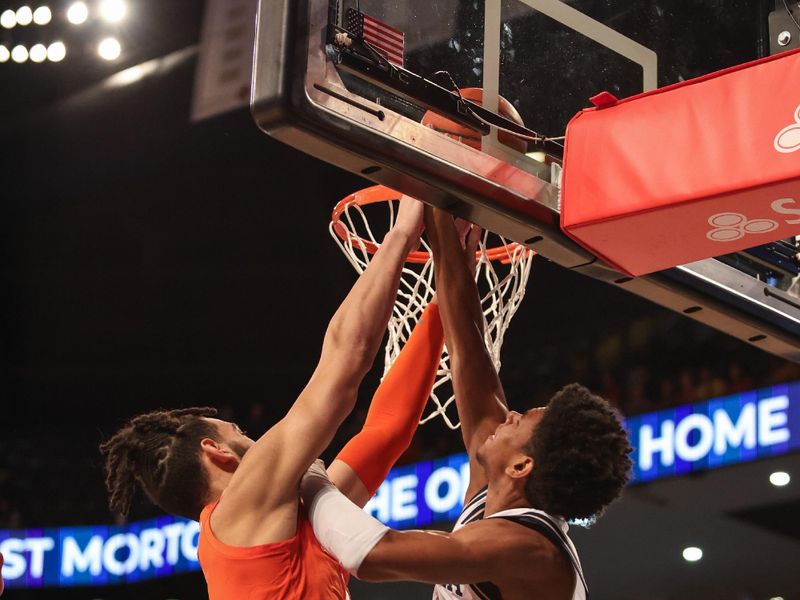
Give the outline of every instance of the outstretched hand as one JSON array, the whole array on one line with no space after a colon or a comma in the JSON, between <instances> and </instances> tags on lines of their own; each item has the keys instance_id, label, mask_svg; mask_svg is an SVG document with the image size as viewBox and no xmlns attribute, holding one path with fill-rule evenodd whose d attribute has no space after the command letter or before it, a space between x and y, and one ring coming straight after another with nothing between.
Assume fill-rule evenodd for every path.
<instances>
[{"instance_id":1,"label":"outstretched hand","mask_svg":"<svg viewBox=\"0 0 800 600\"><path fill-rule=\"evenodd\" d=\"M300 497L308 510L318 493L329 486L334 486L330 480L322 459L316 459L310 466L302 478L300 484Z\"/></svg>"},{"instance_id":2,"label":"outstretched hand","mask_svg":"<svg viewBox=\"0 0 800 600\"><path fill-rule=\"evenodd\" d=\"M470 269L471 273L474 278L480 258L477 253L482 235L482 229L478 226L464 219L456 218L455 223L464 253L465 260Z\"/></svg>"},{"instance_id":3,"label":"outstretched hand","mask_svg":"<svg viewBox=\"0 0 800 600\"><path fill-rule=\"evenodd\" d=\"M301 484L308 479L315 478L319 478L327 480L329 479L328 474L323 461L320 459L316 459L309 467L304 475L302 479Z\"/></svg>"},{"instance_id":4,"label":"outstretched hand","mask_svg":"<svg viewBox=\"0 0 800 600\"><path fill-rule=\"evenodd\" d=\"M425 224L428 238L435 257L441 254L448 245L453 246L457 244L473 277L477 267L477 252L482 234L481 228L465 220L453 216L440 209L425 206Z\"/></svg>"}]
</instances>

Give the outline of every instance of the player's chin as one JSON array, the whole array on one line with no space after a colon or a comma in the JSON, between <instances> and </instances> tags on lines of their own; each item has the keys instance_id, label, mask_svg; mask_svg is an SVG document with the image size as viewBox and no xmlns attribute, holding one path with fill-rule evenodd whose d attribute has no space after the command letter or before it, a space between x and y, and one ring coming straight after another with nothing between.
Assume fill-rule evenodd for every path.
<instances>
[{"instance_id":1,"label":"player's chin","mask_svg":"<svg viewBox=\"0 0 800 600\"><path fill-rule=\"evenodd\" d=\"M490 450L490 442L493 441L494 435L491 435L480 445L476 453L476 459L479 464L484 465L487 455Z\"/></svg>"}]
</instances>

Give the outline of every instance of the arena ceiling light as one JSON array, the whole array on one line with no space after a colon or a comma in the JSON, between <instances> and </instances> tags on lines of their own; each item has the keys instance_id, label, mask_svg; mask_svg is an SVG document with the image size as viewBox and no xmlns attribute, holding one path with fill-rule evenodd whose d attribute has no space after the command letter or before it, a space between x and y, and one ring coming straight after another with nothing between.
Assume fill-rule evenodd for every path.
<instances>
[{"instance_id":1,"label":"arena ceiling light","mask_svg":"<svg viewBox=\"0 0 800 600\"><path fill-rule=\"evenodd\" d=\"M696 562L702 559L703 553L701 549L697 547L690 546L685 548L682 553L683 558L688 562Z\"/></svg>"},{"instance_id":2,"label":"arena ceiling light","mask_svg":"<svg viewBox=\"0 0 800 600\"><path fill-rule=\"evenodd\" d=\"M44 62L47 58L47 49L43 44L39 43L40 44L36 44L30 48L29 55L30 60L35 63L40 63Z\"/></svg>"},{"instance_id":3,"label":"arena ceiling light","mask_svg":"<svg viewBox=\"0 0 800 600\"><path fill-rule=\"evenodd\" d=\"M15 10L7 9L0 14L0 24L3 28L10 29L16 26L17 23Z\"/></svg>"},{"instance_id":4,"label":"arena ceiling light","mask_svg":"<svg viewBox=\"0 0 800 600\"><path fill-rule=\"evenodd\" d=\"M7 63L11 56L11 54L9 50L6 46L2 45L0 45L0 63Z\"/></svg>"},{"instance_id":5,"label":"arena ceiling light","mask_svg":"<svg viewBox=\"0 0 800 600\"><path fill-rule=\"evenodd\" d=\"M33 13L33 22L36 24L41 26L46 25L51 21L52 17L52 13L49 7L45 6L39 6Z\"/></svg>"},{"instance_id":6,"label":"arena ceiling light","mask_svg":"<svg viewBox=\"0 0 800 600\"><path fill-rule=\"evenodd\" d=\"M790 483L791 479L790 475L786 472L780 471L771 473L769 480L771 484L777 487L782 487L787 485Z\"/></svg>"},{"instance_id":7,"label":"arena ceiling light","mask_svg":"<svg viewBox=\"0 0 800 600\"><path fill-rule=\"evenodd\" d=\"M100 4L99 11L102 18L110 22L119 22L127 15L127 6L123 0L103 0Z\"/></svg>"},{"instance_id":8,"label":"arena ceiling light","mask_svg":"<svg viewBox=\"0 0 800 600\"><path fill-rule=\"evenodd\" d=\"M79 1L70 5L67 11L67 18L69 22L75 25L83 24L87 19L89 15L88 7L85 3Z\"/></svg>"},{"instance_id":9,"label":"arena ceiling light","mask_svg":"<svg viewBox=\"0 0 800 600\"><path fill-rule=\"evenodd\" d=\"M52 62L58 62L62 61L65 57L66 53L66 48L63 42L58 41L49 45L47 49L47 58Z\"/></svg>"},{"instance_id":10,"label":"arena ceiling light","mask_svg":"<svg viewBox=\"0 0 800 600\"><path fill-rule=\"evenodd\" d=\"M16 10L16 21L18 25L25 26L29 25L33 20L33 13L32 9L28 6L23 6Z\"/></svg>"},{"instance_id":11,"label":"arena ceiling light","mask_svg":"<svg viewBox=\"0 0 800 600\"><path fill-rule=\"evenodd\" d=\"M111 36L101 41L98 46L98 55L105 60L110 61L116 60L121 55L121 47L119 41Z\"/></svg>"},{"instance_id":12,"label":"arena ceiling light","mask_svg":"<svg viewBox=\"0 0 800 600\"><path fill-rule=\"evenodd\" d=\"M11 57L13 61L19 64L26 62L28 58L28 51L26 47L21 45L17 45L12 49L11 53Z\"/></svg>"}]
</instances>

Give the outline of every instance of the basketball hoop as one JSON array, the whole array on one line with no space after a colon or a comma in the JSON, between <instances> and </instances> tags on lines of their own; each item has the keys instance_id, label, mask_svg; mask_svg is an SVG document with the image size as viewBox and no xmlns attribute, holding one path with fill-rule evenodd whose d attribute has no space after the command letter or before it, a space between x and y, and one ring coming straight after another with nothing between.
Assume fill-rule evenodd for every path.
<instances>
[{"instance_id":1,"label":"basketball hoop","mask_svg":"<svg viewBox=\"0 0 800 600\"><path fill-rule=\"evenodd\" d=\"M501 367L500 356L504 335L523 298L531 267L533 252L525 247L484 231L476 256L476 276L485 322L485 342L497 370ZM394 201L399 201L402 194L387 187L378 185L355 192L339 202L334 209L329 229L332 236L359 275L364 271L380 245L378 241L394 224L397 210ZM385 349L384 376L405 344L425 308L435 293L432 254L428 243L423 239L420 250L409 253L402 274L396 302L388 325L388 338ZM448 352L445 347L431 394L434 409L420 420L420 425L440 415L451 430L459 427L459 420L450 418L446 411L454 401ZM493 246L486 248L491 234Z\"/></svg>"}]
</instances>

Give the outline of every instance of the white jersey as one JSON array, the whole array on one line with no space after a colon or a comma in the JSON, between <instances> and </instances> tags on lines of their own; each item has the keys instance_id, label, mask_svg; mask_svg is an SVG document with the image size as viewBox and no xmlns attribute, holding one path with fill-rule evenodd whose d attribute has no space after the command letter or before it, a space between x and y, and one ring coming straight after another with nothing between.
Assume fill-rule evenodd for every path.
<instances>
[{"instance_id":1,"label":"white jersey","mask_svg":"<svg viewBox=\"0 0 800 600\"><path fill-rule=\"evenodd\" d=\"M485 487L466 504L452 531L456 531L465 525L484 518L502 518L532 529L545 536L568 556L576 575L576 585L571 600L585 600L588 591L576 549L567 535L568 525L564 520L539 510L528 508L522 508L505 510L486 516L485 511L487 488ZM502 596L498 587L490 581L472 584L457 584L435 585L432 600L502 600Z\"/></svg>"}]
</instances>

